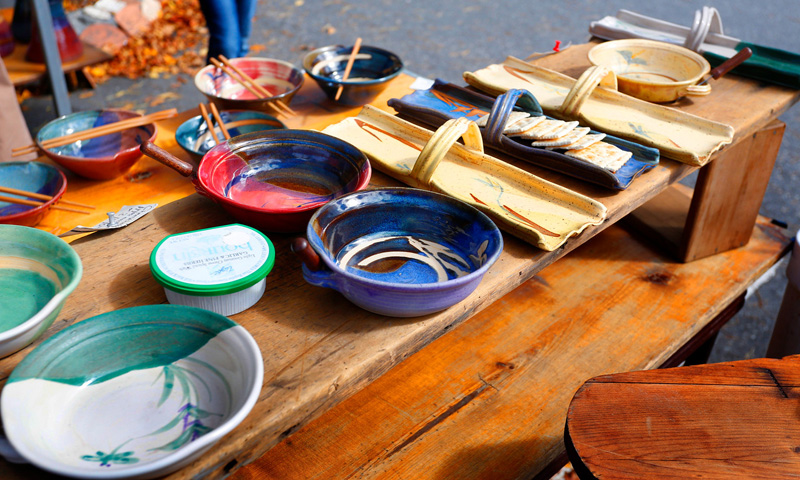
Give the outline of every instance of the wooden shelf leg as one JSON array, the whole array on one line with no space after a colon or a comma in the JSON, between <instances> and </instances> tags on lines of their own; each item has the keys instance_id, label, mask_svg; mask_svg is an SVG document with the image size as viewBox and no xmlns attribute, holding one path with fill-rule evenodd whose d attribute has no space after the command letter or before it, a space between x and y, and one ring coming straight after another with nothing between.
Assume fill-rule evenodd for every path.
<instances>
[{"instance_id":1,"label":"wooden shelf leg","mask_svg":"<svg viewBox=\"0 0 800 480\"><path fill-rule=\"evenodd\" d=\"M745 245L749 241L778 152L786 125L777 119L748 138L743 139L725 150L713 161L700 170L683 234L679 257L686 262L691 261Z\"/></svg>"}]
</instances>

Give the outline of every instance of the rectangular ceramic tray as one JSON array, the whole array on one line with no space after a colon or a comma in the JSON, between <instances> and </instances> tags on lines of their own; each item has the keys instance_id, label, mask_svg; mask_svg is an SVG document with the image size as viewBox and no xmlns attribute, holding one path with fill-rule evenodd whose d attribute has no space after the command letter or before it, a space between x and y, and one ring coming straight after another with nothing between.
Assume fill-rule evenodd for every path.
<instances>
[{"instance_id":1,"label":"rectangular ceramic tray","mask_svg":"<svg viewBox=\"0 0 800 480\"><path fill-rule=\"evenodd\" d=\"M505 135L502 131L505 121L493 122L492 115L508 115L512 109L526 112L533 116L543 115L541 108L534 98L532 102L515 101L513 105L505 105L503 95L510 95L511 91L495 98L437 79L430 89L415 91L398 99L392 99L387 103L401 115L437 128L450 119L464 117L471 120L476 120L485 115L490 115L487 127L481 127L484 141L489 147L533 164L578 178L609 188L620 190L626 189L637 176L657 165L659 160L659 150L608 135L602 141L632 152L633 156L620 168L614 172L585 161L563 154L564 150L552 150L531 146L531 141ZM490 131L489 126L502 127L497 131ZM590 135L601 132L590 131Z\"/></svg>"},{"instance_id":2,"label":"rectangular ceramic tray","mask_svg":"<svg viewBox=\"0 0 800 480\"><path fill-rule=\"evenodd\" d=\"M540 178L482 152L482 145L476 124L465 119L452 120L435 133L367 105L357 116L348 118L323 130L327 134L343 139L360 149L368 156L373 167L411 186L441 192L463 201L486 213L503 229L530 243L548 251L555 250L571 236L579 233L589 226L602 224L606 216L606 208L602 203ZM481 147L477 149L454 143L465 130L453 132L454 125L467 125L466 141L471 127L475 133L466 144ZM427 152L438 152L442 155L434 161L424 160Z\"/></svg>"},{"instance_id":3,"label":"rectangular ceramic tray","mask_svg":"<svg viewBox=\"0 0 800 480\"><path fill-rule=\"evenodd\" d=\"M732 141L734 131L731 126L709 120L674 109L640 100L612 89L589 84L583 75L577 81L569 76L513 58L509 57L501 64L494 64L474 72L465 72L464 77L469 85L494 95L499 95L510 89L525 89L531 92L538 101L546 114L565 120L577 120L598 130L618 136L659 149L662 155L687 164L699 166L705 165L716 150Z\"/></svg>"}]
</instances>

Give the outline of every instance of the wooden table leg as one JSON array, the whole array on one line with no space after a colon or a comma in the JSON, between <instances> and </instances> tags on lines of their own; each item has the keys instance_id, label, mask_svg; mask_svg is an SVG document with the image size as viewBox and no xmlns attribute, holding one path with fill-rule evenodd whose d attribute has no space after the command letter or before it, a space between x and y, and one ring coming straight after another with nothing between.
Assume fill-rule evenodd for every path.
<instances>
[{"instance_id":1,"label":"wooden table leg","mask_svg":"<svg viewBox=\"0 0 800 480\"><path fill-rule=\"evenodd\" d=\"M766 126L749 137L741 139L721 152L714 160L699 171L697 182L690 201L679 185L674 185L626 217L625 221L633 230L658 242L677 259L688 262L746 245L749 241L778 152L786 125L778 120L774 120ZM684 209L675 209L676 204L686 205Z\"/></svg>"},{"instance_id":2,"label":"wooden table leg","mask_svg":"<svg viewBox=\"0 0 800 480\"><path fill-rule=\"evenodd\" d=\"M717 158L700 171L683 235L681 255L682 261L691 261L745 245L749 241L778 152L786 125L777 119L749 137L741 140L721 153Z\"/></svg>"}]
</instances>

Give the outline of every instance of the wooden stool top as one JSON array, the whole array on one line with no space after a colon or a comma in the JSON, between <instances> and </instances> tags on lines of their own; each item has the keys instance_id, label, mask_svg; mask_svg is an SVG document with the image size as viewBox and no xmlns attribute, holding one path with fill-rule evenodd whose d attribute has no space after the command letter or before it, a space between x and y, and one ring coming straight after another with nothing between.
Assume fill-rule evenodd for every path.
<instances>
[{"instance_id":1,"label":"wooden stool top","mask_svg":"<svg viewBox=\"0 0 800 480\"><path fill-rule=\"evenodd\" d=\"M679 479L692 478L715 479L747 478L760 479L796 478L800 469L800 355L779 360L759 359L689 367L616 374L591 378L576 393L569 408L565 441L571 461L582 479Z\"/></svg>"}]
</instances>

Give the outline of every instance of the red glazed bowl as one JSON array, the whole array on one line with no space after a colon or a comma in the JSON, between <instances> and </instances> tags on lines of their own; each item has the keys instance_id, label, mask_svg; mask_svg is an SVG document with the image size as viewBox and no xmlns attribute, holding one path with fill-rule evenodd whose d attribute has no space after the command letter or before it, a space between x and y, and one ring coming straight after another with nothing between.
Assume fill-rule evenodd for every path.
<instances>
[{"instance_id":1,"label":"red glazed bowl","mask_svg":"<svg viewBox=\"0 0 800 480\"><path fill-rule=\"evenodd\" d=\"M157 132L155 124L151 123L140 127L131 128L99 137L42 150L53 161L79 175L90 179L103 180L113 179L126 173L142 156L138 146L144 141L154 141ZM135 112L123 110L94 110L75 113L58 118L45 125L37 134L36 143L41 147L42 142L50 139L127 119L142 116Z\"/></svg>"},{"instance_id":2,"label":"red glazed bowl","mask_svg":"<svg viewBox=\"0 0 800 480\"><path fill-rule=\"evenodd\" d=\"M368 185L371 175L371 167L365 155L353 145L323 133L301 130L272 130L237 136L215 146L205 154L197 169L150 143L143 144L142 151L149 156L175 169L184 175L191 176L197 191L215 201L235 219L245 224L267 232L299 232L304 230L314 212L328 201L348 193L363 189Z\"/></svg>"},{"instance_id":3,"label":"red glazed bowl","mask_svg":"<svg viewBox=\"0 0 800 480\"><path fill-rule=\"evenodd\" d=\"M38 162L0 162L0 186L35 193L47 195L53 198L38 206L32 206L0 201L0 224L12 224L32 227L38 224L48 212L53 204L61 198L67 187L67 180L63 172L50 165ZM8 193L0 193L5 196L28 200L40 200L27 196Z\"/></svg>"},{"instance_id":4,"label":"red glazed bowl","mask_svg":"<svg viewBox=\"0 0 800 480\"><path fill-rule=\"evenodd\" d=\"M230 63L242 71L273 95L265 98L259 98L226 73L212 65L205 66L195 74L195 85L201 93L223 110L276 110L270 105L279 101L288 106L292 98L302 85L305 77L302 70L287 62L275 59L254 57L230 58Z\"/></svg>"}]
</instances>

